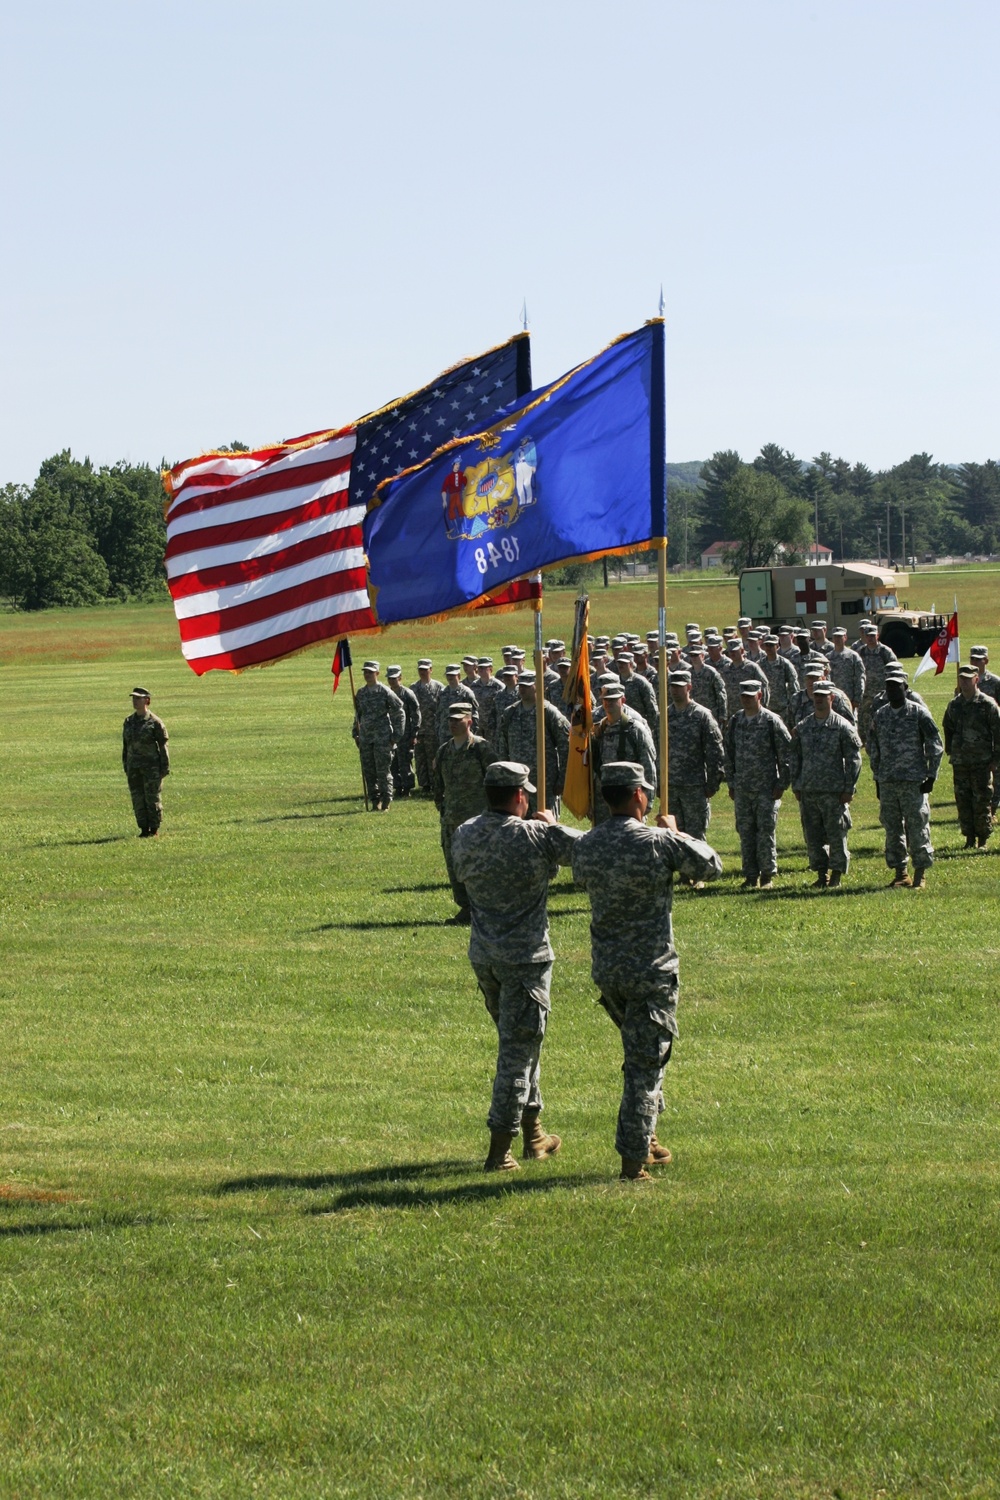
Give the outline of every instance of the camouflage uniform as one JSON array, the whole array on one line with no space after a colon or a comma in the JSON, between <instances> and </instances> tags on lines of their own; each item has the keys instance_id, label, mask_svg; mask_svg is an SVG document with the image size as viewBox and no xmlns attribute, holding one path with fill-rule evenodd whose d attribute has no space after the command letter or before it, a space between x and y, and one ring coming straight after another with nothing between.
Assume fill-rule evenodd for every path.
<instances>
[{"instance_id":1,"label":"camouflage uniform","mask_svg":"<svg viewBox=\"0 0 1000 1500\"><path fill-rule=\"evenodd\" d=\"M677 1032L678 960L672 936L672 887L675 873L693 883L720 875L721 859L706 843L668 830L646 826L630 816L612 816L578 841L571 856L574 881L588 892L591 904L592 977L600 993L600 1001L620 1031L623 1049L623 1094L617 1122L616 1149L622 1156L638 1162L646 1160L658 1117L663 1108L662 1077Z\"/></svg>"},{"instance_id":2,"label":"camouflage uniform","mask_svg":"<svg viewBox=\"0 0 1000 1500\"><path fill-rule=\"evenodd\" d=\"M558 681L551 688L546 684L545 696L550 703L565 717L569 720L571 711L565 700L564 693L564 686L562 678L556 673Z\"/></svg>"},{"instance_id":3,"label":"camouflage uniform","mask_svg":"<svg viewBox=\"0 0 1000 1500\"><path fill-rule=\"evenodd\" d=\"M989 697L1000 707L1000 676L985 670L980 673L978 681L978 688L980 692Z\"/></svg>"},{"instance_id":4,"label":"camouflage uniform","mask_svg":"<svg viewBox=\"0 0 1000 1500\"><path fill-rule=\"evenodd\" d=\"M866 747L873 718L873 700L885 687L885 671L887 666L898 659L892 649L877 641L871 646L863 644L858 647L857 654L861 660L865 675L865 687L858 716L859 732L863 743Z\"/></svg>"},{"instance_id":5,"label":"camouflage uniform","mask_svg":"<svg viewBox=\"0 0 1000 1500\"><path fill-rule=\"evenodd\" d=\"M792 735L789 758L792 790L798 795L801 820L810 869L825 874L829 869L846 874L849 864L847 835L852 825L850 810L843 797L853 797L861 769L861 742L853 726L832 711L824 720L811 715L798 723Z\"/></svg>"},{"instance_id":6,"label":"camouflage uniform","mask_svg":"<svg viewBox=\"0 0 1000 1500\"><path fill-rule=\"evenodd\" d=\"M864 698L866 679L864 663L857 652L846 647L843 651L835 650L829 660L830 680L850 701L852 705L860 705Z\"/></svg>"},{"instance_id":7,"label":"camouflage uniform","mask_svg":"<svg viewBox=\"0 0 1000 1500\"><path fill-rule=\"evenodd\" d=\"M887 691L883 689L871 702L871 711L873 715L889 702ZM926 702L918 692L907 685L904 689L906 699L926 708Z\"/></svg>"},{"instance_id":8,"label":"camouflage uniform","mask_svg":"<svg viewBox=\"0 0 1000 1500\"><path fill-rule=\"evenodd\" d=\"M659 709L656 695L644 676L633 671L630 677L621 677L621 684L625 697L625 704L643 718L649 727L655 744L659 742Z\"/></svg>"},{"instance_id":9,"label":"camouflage uniform","mask_svg":"<svg viewBox=\"0 0 1000 1500\"><path fill-rule=\"evenodd\" d=\"M438 746L449 737L449 709L456 704L469 705L472 711L472 724L474 730L478 730L480 719L479 703L475 694L461 682L452 685L446 682L437 700L436 711L436 732Z\"/></svg>"},{"instance_id":10,"label":"camouflage uniform","mask_svg":"<svg viewBox=\"0 0 1000 1500\"><path fill-rule=\"evenodd\" d=\"M679 830L697 839L705 838L711 815L710 799L718 790L724 778L724 750L722 733L711 712L692 701L683 711L672 703L668 704L668 810L675 816Z\"/></svg>"},{"instance_id":11,"label":"camouflage uniform","mask_svg":"<svg viewBox=\"0 0 1000 1500\"><path fill-rule=\"evenodd\" d=\"M478 680L473 690L477 700L480 715L479 726L483 737L492 744L496 743L498 737L499 723L498 707L505 692L503 684L495 675L485 682Z\"/></svg>"},{"instance_id":12,"label":"camouflage uniform","mask_svg":"<svg viewBox=\"0 0 1000 1500\"><path fill-rule=\"evenodd\" d=\"M738 665L730 658L724 656L719 668L725 684L731 715L739 711L736 707L740 701L740 682L755 678L761 683L761 702L764 707L769 705L770 685L767 676L760 666L747 657Z\"/></svg>"},{"instance_id":13,"label":"camouflage uniform","mask_svg":"<svg viewBox=\"0 0 1000 1500\"><path fill-rule=\"evenodd\" d=\"M510 708L522 702L516 684L511 687L503 686L502 692L497 695L495 712L497 733L495 744L499 739L499 727L505 713Z\"/></svg>"},{"instance_id":14,"label":"camouflage uniform","mask_svg":"<svg viewBox=\"0 0 1000 1500\"><path fill-rule=\"evenodd\" d=\"M787 788L789 776L788 759L790 734L778 715L762 708L751 717L741 710L729 721L725 738L725 764L726 778L733 793L736 827L740 838L742 871L745 880L770 879L777 871L776 819L780 796L776 801L774 787Z\"/></svg>"},{"instance_id":15,"label":"camouflage uniform","mask_svg":"<svg viewBox=\"0 0 1000 1500\"><path fill-rule=\"evenodd\" d=\"M794 667L791 662L779 654L773 662L764 656L760 664L768 681L770 692L768 707L784 721L787 727L791 728L794 721L790 717L792 701L799 690L799 680Z\"/></svg>"},{"instance_id":16,"label":"camouflage uniform","mask_svg":"<svg viewBox=\"0 0 1000 1500\"><path fill-rule=\"evenodd\" d=\"M419 679L410 686L420 706L421 722L415 752L416 773L420 790L425 793L432 792L432 774L433 760L438 746L437 723L437 703L445 684L433 678L426 682Z\"/></svg>"},{"instance_id":17,"label":"camouflage uniform","mask_svg":"<svg viewBox=\"0 0 1000 1500\"><path fill-rule=\"evenodd\" d=\"M162 820L161 781L169 772L168 733L161 719L147 710L146 715L130 714L123 722L122 765L126 775L135 818L142 833L156 833Z\"/></svg>"},{"instance_id":18,"label":"camouflage uniform","mask_svg":"<svg viewBox=\"0 0 1000 1500\"><path fill-rule=\"evenodd\" d=\"M375 806L388 807L391 803L394 789L391 768L394 746L405 732L406 714L402 701L390 688L376 680L361 687L356 694L356 714L352 731L359 745L364 779Z\"/></svg>"},{"instance_id":19,"label":"camouflage uniform","mask_svg":"<svg viewBox=\"0 0 1000 1500\"><path fill-rule=\"evenodd\" d=\"M890 869L906 868L908 848L916 872L933 864L928 796L921 791L921 784L935 779L944 752L937 728L928 710L907 699L899 710L888 703L873 716L866 746L880 801L880 820L885 832L885 860Z\"/></svg>"},{"instance_id":20,"label":"camouflage uniform","mask_svg":"<svg viewBox=\"0 0 1000 1500\"><path fill-rule=\"evenodd\" d=\"M391 767L394 783L400 795L408 795L414 788L413 764L414 748L421 725L421 711L418 698L413 690L400 684L397 694L404 707L405 725L403 736L398 742L393 755Z\"/></svg>"},{"instance_id":21,"label":"camouflage uniform","mask_svg":"<svg viewBox=\"0 0 1000 1500\"><path fill-rule=\"evenodd\" d=\"M813 701L805 687L796 692L789 705L790 728L794 728L799 722L812 714L814 708ZM831 704L833 711L854 727L856 724L855 714L850 701L842 691L835 687L831 695Z\"/></svg>"},{"instance_id":22,"label":"camouflage uniform","mask_svg":"<svg viewBox=\"0 0 1000 1500\"><path fill-rule=\"evenodd\" d=\"M457 744L450 735L448 740L439 747L434 764L433 781L435 802L440 815L440 832L442 848L455 902L462 910L469 907L469 899L465 887L456 877L452 857L453 835L461 824L485 811L487 804L484 783L486 769L495 758L491 747L485 739L473 735L467 743Z\"/></svg>"},{"instance_id":23,"label":"camouflage uniform","mask_svg":"<svg viewBox=\"0 0 1000 1500\"><path fill-rule=\"evenodd\" d=\"M649 728L644 719L623 704L620 721L616 726L606 717L595 723L591 741L591 759L594 787L594 811L595 823L601 823L612 815L600 789L600 773L602 764L608 761L630 761L642 765L646 779L653 785L657 785L657 751Z\"/></svg>"},{"instance_id":24,"label":"camouflage uniform","mask_svg":"<svg viewBox=\"0 0 1000 1500\"><path fill-rule=\"evenodd\" d=\"M701 666L691 665L691 700L710 711L720 729L724 730L728 715L728 694L726 682L722 674L706 661Z\"/></svg>"},{"instance_id":25,"label":"camouflage uniform","mask_svg":"<svg viewBox=\"0 0 1000 1500\"><path fill-rule=\"evenodd\" d=\"M992 778L1000 761L1000 708L979 690L970 701L958 695L949 702L943 715L944 747L952 765L955 798L961 831L967 839L975 838L985 844L992 830Z\"/></svg>"},{"instance_id":26,"label":"camouflage uniform","mask_svg":"<svg viewBox=\"0 0 1000 1500\"><path fill-rule=\"evenodd\" d=\"M793 645L787 648L778 648L778 654L791 663L795 671L799 684L802 680L803 662L802 654L797 646Z\"/></svg>"},{"instance_id":27,"label":"camouflage uniform","mask_svg":"<svg viewBox=\"0 0 1000 1500\"><path fill-rule=\"evenodd\" d=\"M505 711L501 719L498 737L497 758L529 765L530 778L534 783L537 767L536 744L536 705L520 701ZM569 753L569 721L547 700L544 704L545 737L546 806L552 810L562 790ZM537 795L532 792L529 796L530 813L537 809Z\"/></svg>"},{"instance_id":28,"label":"camouflage uniform","mask_svg":"<svg viewBox=\"0 0 1000 1500\"><path fill-rule=\"evenodd\" d=\"M518 1134L524 1109L540 1110L539 1059L549 1010L553 952L549 939L546 904L549 881L561 864L568 864L580 832L559 826L519 819L509 813L490 811L462 824L452 840L452 856L457 878L465 885L470 900L472 924L468 954L489 1014L497 1026L499 1043L496 1073L487 1124L491 1132Z\"/></svg>"}]
</instances>

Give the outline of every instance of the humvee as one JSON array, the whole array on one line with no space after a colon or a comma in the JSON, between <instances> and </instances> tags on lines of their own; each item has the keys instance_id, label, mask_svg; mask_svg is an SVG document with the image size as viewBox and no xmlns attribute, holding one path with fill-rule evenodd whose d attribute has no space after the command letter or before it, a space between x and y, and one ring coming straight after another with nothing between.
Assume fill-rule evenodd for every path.
<instances>
[{"instance_id":1,"label":"humvee","mask_svg":"<svg viewBox=\"0 0 1000 1500\"><path fill-rule=\"evenodd\" d=\"M741 615L771 626L809 624L814 619L823 619L831 636L834 628L842 625L849 631L849 640L856 639L858 620L868 617L879 625L880 637L900 658L924 654L947 621L942 615L910 610L899 603L901 593L908 586L909 574L857 564L830 564L817 566L787 566L743 569L739 578Z\"/></svg>"}]
</instances>

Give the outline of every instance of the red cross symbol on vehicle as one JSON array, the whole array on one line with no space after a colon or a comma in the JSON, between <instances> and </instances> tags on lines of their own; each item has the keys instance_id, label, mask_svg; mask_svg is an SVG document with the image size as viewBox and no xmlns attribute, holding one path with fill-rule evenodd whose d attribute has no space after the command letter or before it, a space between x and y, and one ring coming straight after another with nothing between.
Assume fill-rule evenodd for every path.
<instances>
[{"instance_id":1,"label":"red cross symbol on vehicle","mask_svg":"<svg viewBox=\"0 0 1000 1500\"><path fill-rule=\"evenodd\" d=\"M807 607L807 613L816 613L818 602L827 602L827 593L824 578L818 581L822 584L822 588L817 587L817 580L810 578L806 578L801 589L797 587L795 593L796 603L804 603Z\"/></svg>"}]
</instances>

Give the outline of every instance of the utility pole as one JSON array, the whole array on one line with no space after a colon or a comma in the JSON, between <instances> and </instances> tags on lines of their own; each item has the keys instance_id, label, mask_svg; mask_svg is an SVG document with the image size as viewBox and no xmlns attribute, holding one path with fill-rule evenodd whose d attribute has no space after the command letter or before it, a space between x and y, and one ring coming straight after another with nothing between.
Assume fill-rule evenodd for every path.
<instances>
[{"instance_id":1,"label":"utility pole","mask_svg":"<svg viewBox=\"0 0 1000 1500\"><path fill-rule=\"evenodd\" d=\"M900 501L901 517L901 541L902 563L903 567L907 568L907 554L905 536L905 498L901 497Z\"/></svg>"},{"instance_id":2,"label":"utility pole","mask_svg":"<svg viewBox=\"0 0 1000 1500\"><path fill-rule=\"evenodd\" d=\"M887 499L886 506L886 563L887 567L891 567L891 526L890 501Z\"/></svg>"},{"instance_id":3,"label":"utility pole","mask_svg":"<svg viewBox=\"0 0 1000 1500\"><path fill-rule=\"evenodd\" d=\"M881 527L879 523L876 523L878 554L878 564L881 568L882 560Z\"/></svg>"}]
</instances>

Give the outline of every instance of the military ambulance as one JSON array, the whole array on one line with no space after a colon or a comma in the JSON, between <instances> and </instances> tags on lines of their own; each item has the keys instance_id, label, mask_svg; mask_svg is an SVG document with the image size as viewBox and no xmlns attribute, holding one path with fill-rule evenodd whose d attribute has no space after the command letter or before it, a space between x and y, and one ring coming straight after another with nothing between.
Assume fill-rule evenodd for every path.
<instances>
[{"instance_id":1,"label":"military ambulance","mask_svg":"<svg viewBox=\"0 0 1000 1500\"><path fill-rule=\"evenodd\" d=\"M826 622L828 637L836 627L846 627L850 641L856 640L859 619L868 618L879 624L880 638L900 657L923 655L947 621L942 615L910 610L900 604L900 596L910 581L906 573L854 564L832 564L817 566L787 566L746 569L740 573L740 613L751 618L755 624L808 626L815 618Z\"/></svg>"}]
</instances>

